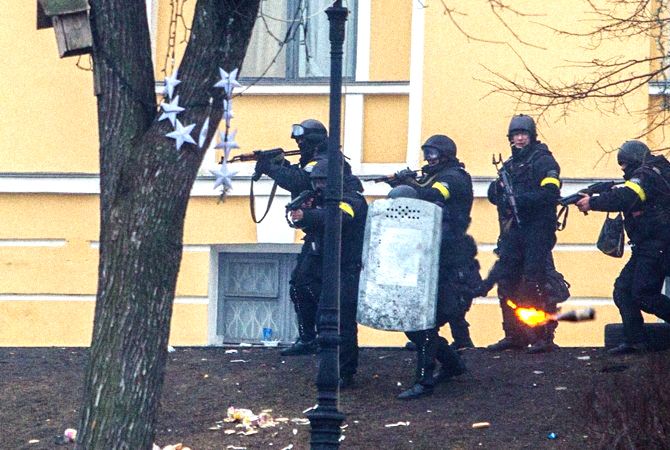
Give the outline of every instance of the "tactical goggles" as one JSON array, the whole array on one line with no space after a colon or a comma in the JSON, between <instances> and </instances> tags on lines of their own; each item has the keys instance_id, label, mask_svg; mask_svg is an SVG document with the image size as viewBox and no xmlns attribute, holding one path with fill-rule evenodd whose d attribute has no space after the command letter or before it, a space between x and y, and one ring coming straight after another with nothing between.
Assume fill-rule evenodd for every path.
<instances>
[{"instance_id":1,"label":"tactical goggles","mask_svg":"<svg viewBox=\"0 0 670 450\"><path fill-rule=\"evenodd\" d=\"M291 138L296 139L294 138L303 137L305 134L305 129L302 125L298 124L293 124L291 130Z\"/></svg>"},{"instance_id":2,"label":"tactical goggles","mask_svg":"<svg viewBox=\"0 0 670 450\"><path fill-rule=\"evenodd\" d=\"M437 148L429 146L423 146L422 149L424 155L424 159L427 160L435 159L439 159L440 155L440 151Z\"/></svg>"}]
</instances>

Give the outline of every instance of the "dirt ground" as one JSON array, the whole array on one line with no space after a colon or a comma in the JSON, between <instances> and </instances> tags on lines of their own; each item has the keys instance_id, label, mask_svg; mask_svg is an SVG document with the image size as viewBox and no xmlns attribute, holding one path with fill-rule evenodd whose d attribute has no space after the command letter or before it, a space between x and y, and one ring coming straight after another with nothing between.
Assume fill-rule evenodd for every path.
<instances>
[{"instance_id":1,"label":"dirt ground","mask_svg":"<svg viewBox=\"0 0 670 450\"><path fill-rule=\"evenodd\" d=\"M563 348L551 354L531 355L520 352L489 353L482 349L467 350L464 354L469 370L467 374L438 386L432 396L412 401L400 401L394 397L411 384L414 367L414 354L405 349L362 349L360 365L355 387L341 392L340 410L346 414L341 448L360 449L577 449L599 448L598 432L589 424L588 403L595 389L606 388L615 376L634 384L645 356L607 357L602 348ZM181 442L195 450L236 448L261 449L309 448L310 426L290 420L306 417L303 411L314 405L316 396L314 381L317 356L281 357L278 349L237 347L236 354L225 348L177 348L169 357L156 437L159 446ZM87 352L85 348L0 348L0 449L24 449L71 448L74 444L56 445L54 439L67 428L76 428ZM262 428L252 435L226 434L224 430L242 431L232 423L222 422L230 406L250 409L256 414L269 408L272 417L289 419L272 427ZM472 424L489 421L490 427L474 429ZM668 359L670 352L657 353Z\"/></svg>"}]
</instances>

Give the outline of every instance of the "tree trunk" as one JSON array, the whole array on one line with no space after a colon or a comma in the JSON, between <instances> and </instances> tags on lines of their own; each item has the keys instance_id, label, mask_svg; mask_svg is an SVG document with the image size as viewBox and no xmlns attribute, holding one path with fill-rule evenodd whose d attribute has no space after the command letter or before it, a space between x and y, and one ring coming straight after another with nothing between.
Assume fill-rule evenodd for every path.
<instances>
[{"instance_id":1,"label":"tree trunk","mask_svg":"<svg viewBox=\"0 0 670 450\"><path fill-rule=\"evenodd\" d=\"M94 68L100 89L98 97L101 191L99 278L92 342L85 381L84 405L82 409L77 447L88 449L150 449L154 440L154 429L163 381L170 324L177 277L182 254L183 228L189 194L205 151L187 143L177 151L173 140L164 136L172 129L168 120L158 122L150 44L144 0L90 0L93 38ZM204 149L208 146L222 115L222 90L212 88L218 79L218 66L229 71L241 65L258 11L259 0L198 0L189 43L179 71L182 83L176 88L185 111L178 116L183 124L197 123L192 135L196 139L207 116L212 123ZM209 97L215 99L210 109Z\"/></svg>"}]
</instances>

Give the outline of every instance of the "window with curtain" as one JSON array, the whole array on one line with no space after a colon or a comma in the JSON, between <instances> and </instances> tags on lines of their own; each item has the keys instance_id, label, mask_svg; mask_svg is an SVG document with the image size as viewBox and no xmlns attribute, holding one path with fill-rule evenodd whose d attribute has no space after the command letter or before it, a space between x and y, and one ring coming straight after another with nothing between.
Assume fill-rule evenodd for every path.
<instances>
[{"instance_id":1,"label":"window with curtain","mask_svg":"<svg viewBox=\"0 0 670 450\"><path fill-rule=\"evenodd\" d=\"M260 10L240 75L245 78L260 78L269 82L293 82L326 80L330 73L330 56L329 23L325 10L332 5L333 0L262 0ZM343 61L343 77L353 78L355 69L356 27L356 2L352 0L342 2L349 11L346 24Z\"/></svg>"}]
</instances>

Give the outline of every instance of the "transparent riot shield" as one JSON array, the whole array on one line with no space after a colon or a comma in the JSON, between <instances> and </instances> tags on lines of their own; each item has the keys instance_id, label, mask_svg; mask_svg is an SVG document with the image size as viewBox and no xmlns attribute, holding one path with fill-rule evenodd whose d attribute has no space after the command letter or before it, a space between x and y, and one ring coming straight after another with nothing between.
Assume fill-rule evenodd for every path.
<instances>
[{"instance_id":1,"label":"transparent riot shield","mask_svg":"<svg viewBox=\"0 0 670 450\"><path fill-rule=\"evenodd\" d=\"M370 205L366 223L361 276L359 287L357 318L358 323L378 329L396 331L413 331L431 328L436 325L436 312L442 209L433 203L410 198L379 199Z\"/></svg>"}]
</instances>

